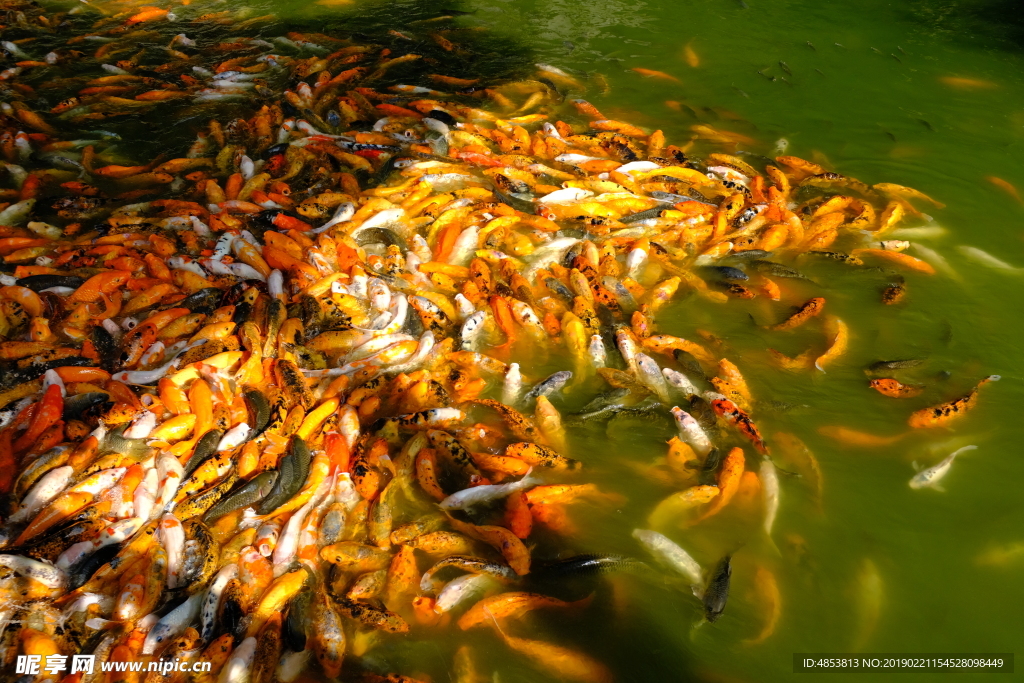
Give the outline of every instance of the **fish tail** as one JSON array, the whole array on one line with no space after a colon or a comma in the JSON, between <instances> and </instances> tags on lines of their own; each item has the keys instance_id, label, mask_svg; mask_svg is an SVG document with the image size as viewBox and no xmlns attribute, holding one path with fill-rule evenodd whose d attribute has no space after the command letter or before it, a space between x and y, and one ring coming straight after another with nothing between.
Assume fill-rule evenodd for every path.
<instances>
[{"instance_id":1,"label":"fish tail","mask_svg":"<svg viewBox=\"0 0 1024 683\"><path fill-rule=\"evenodd\" d=\"M952 453L950 457L951 459L955 458L965 451L969 451L978 449L976 445L969 445L960 448Z\"/></svg>"}]
</instances>

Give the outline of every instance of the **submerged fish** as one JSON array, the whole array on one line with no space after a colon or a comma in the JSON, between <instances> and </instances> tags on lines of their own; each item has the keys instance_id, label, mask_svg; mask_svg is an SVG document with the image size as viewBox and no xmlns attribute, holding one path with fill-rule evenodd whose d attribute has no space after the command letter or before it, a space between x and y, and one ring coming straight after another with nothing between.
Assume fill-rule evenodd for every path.
<instances>
[{"instance_id":1,"label":"submerged fish","mask_svg":"<svg viewBox=\"0 0 1024 683\"><path fill-rule=\"evenodd\" d=\"M971 450L975 450L978 447L974 445L969 445L958 449L937 464L931 467L918 472L910 481L910 487L916 489L927 487L940 491L945 491L939 482L948 474L954 460L960 453Z\"/></svg>"},{"instance_id":2,"label":"submerged fish","mask_svg":"<svg viewBox=\"0 0 1024 683\"><path fill-rule=\"evenodd\" d=\"M526 398L530 399L549 395L560 390L572 379L573 375L572 371L559 371L540 382L526 394Z\"/></svg>"},{"instance_id":3,"label":"submerged fish","mask_svg":"<svg viewBox=\"0 0 1024 683\"><path fill-rule=\"evenodd\" d=\"M8 1L3 16L8 61L0 73L0 226L0 485L5 599L0 607L8 660L29 653L123 661L131 654L210 663L205 680L262 682L344 677L412 681L385 668L406 665L397 633L443 628L453 610L498 630L504 645L554 678L605 682L612 674L588 652L516 635L516 619L533 609L571 606L591 621L603 613L553 596L580 575L585 583L665 579L645 562L617 554L572 555L575 540L621 513L647 515L653 529L634 532L647 549L700 593L708 622L725 610L732 568L726 556L704 581L699 564L668 537L685 532L687 548L724 510L777 535L780 467L765 458L753 472L720 417L764 453L766 447L751 415L773 404L772 387L755 381L756 403L736 365L747 305L808 302L775 328L809 339L803 370L839 358L854 335L835 317L811 322L825 304L789 259L807 251L859 267L858 254L924 272L893 240L935 237L939 226L904 228L926 196L900 185L863 183L792 155L771 159L737 150L766 143L729 128L747 125L727 110L666 103L695 119L683 139L606 116L583 98L589 86L607 91L605 77L508 59L495 70L457 10L439 9L404 28L329 25L323 34L247 8L197 0L167 9L89 1L65 14L22 0ZM616 439L658 435L672 414L679 432L664 453L637 468L667 490L637 508L590 480L611 461L564 426L607 417L632 420ZM775 628L780 601L775 576L759 564L754 580L764 609L762 640ZM778 437L789 461L820 496L820 466L793 438ZM698 297L701 344L661 332L689 321L674 304ZM491 676L468 665L471 640L457 642L450 668L463 683ZM571 411L606 384L615 389L564 420L547 397L559 392ZM847 443L876 446L902 439L824 428ZM523 377L536 378L569 358L574 364L534 385L523 402ZM974 399L929 409L959 415ZM635 73L676 83L672 74L636 67ZM695 68L702 58L688 45L683 57ZM164 133L190 129L192 143ZM539 485L538 466L556 481Z\"/></svg>"},{"instance_id":4,"label":"submerged fish","mask_svg":"<svg viewBox=\"0 0 1024 683\"><path fill-rule=\"evenodd\" d=\"M856 652L863 650L876 630L882 611L884 599L884 586L876 564L869 558L864 558L853 583L855 628L851 651Z\"/></svg>"},{"instance_id":5,"label":"submerged fish","mask_svg":"<svg viewBox=\"0 0 1024 683\"><path fill-rule=\"evenodd\" d=\"M694 586L698 589L695 593L702 590L703 573L700 566L686 551L662 534L653 530L635 529L632 534L657 559L668 567L681 574Z\"/></svg>"},{"instance_id":6,"label":"submerged fish","mask_svg":"<svg viewBox=\"0 0 1024 683\"><path fill-rule=\"evenodd\" d=\"M908 420L908 424L914 428L931 428L945 425L957 418L961 417L975 405L980 388L987 383L1001 380L1000 375L991 375L980 381L967 395L951 401L917 411L912 414Z\"/></svg>"},{"instance_id":7,"label":"submerged fish","mask_svg":"<svg viewBox=\"0 0 1024 683\"><path fill-rule=\"evenodd\" d=\"M883 372L889 370L893 370L910 368L918 366L925 362L925 359L902 359L900 360L878 361L868 366L867 371L872 373Z\"/></svg>"},{"instance_id":8,"label":"submerged fish","mask_svg":"<svg viewBox=\"0 0 1024 683\"><path fill-rule=\"evenodd\" d=\"M956 248L969 259L975 262L997 270L1012 272L1016 273L1024 271L1024 268L1015 267L1007 263L976 247L961 245Z\"/></svg>"},{"instance_id":9,"label":"submerged fish","mask_svg":"<svg viewBox=\"0 0 1024 683\"><path fill-rule=\"evenodd\" d=\"M729 594L732 570L731 565L731 555L726 555L716 566L708 578L702 599L704 607L705 619L709 622L715 622L721 615L725 609Z\"/></svg>"}]
</instances>

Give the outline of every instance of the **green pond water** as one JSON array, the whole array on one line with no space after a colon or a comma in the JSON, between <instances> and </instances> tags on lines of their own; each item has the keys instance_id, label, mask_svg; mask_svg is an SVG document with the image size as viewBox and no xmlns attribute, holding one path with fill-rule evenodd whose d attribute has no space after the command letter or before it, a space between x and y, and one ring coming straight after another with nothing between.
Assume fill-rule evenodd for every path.
<instances>
[{"instance_id":1,"label":"green pond water","mask_svg":"<svg viewBox=\"0 0 1024 683\"><path fill-rule=\"evenodd\" d=\"M756 398L798 405L787 412L759 411L762 432L790 431L804 441L820 461L824 484L821 514L804 482L782 475L782 503L774 534L782 556L774 556L752 533L718 525L669 533L707 567L750 535L734 558L732 598L719 622L690 631L701 615L693 598L622 578L625 608L585 622L545 623L544 632L600 655L623 681L680 680L776 681L793 677L793 652L930 652L1013 652L1024 639L1020 608L1024 605L1023 556L993 565L984 554L1024 540L1024 508L1017 483L1024 474L1017 423L1024 394L1020 345L1024 274L994 270L964 258L957 245L976 246L1016 266L1024 266L1024 206L985 178L992 175L1024 188L1024 60L1010 2L853 2L696 0L685 2L467 2L474 14L458 19L463 26L484 26L534 50L537 61L607 77L609 91L587 95L605 114L664 131L670 140L688 140L691 125L702 122L743 133L761 142L753 151L770 154L780 137L789 141L788 151L867 182L893 182L915 187L947 205L926 211L947 233L918 242L947 258L950 271L933 276L909 274L907 303L887 308L878 301L883 280L830 262L803 266L821 285L795 289L823 295L851 328L850 351L825 373L789 373L770 367L764 348L772 345L791 355L807 347L806 337L761 331L750 321L781 320L780 307L733 300L725 308L686 299L659 317L663 331L695 339L699 328L722 336L727 355L745 371ZM667 422L623 421L608 430L573 431L574 445L609 487L629 494L630 505L585 516L577 543L581 549L638 554L630 533L669 489L650 484L626 464L660 457L674 428ZM977 409L959 422L880 448L846 447L817 433L821 425L843 425L884 436L903 433L910 411L959 396L992 372L1004 379L983 389ZM897 377L929 386L917 399L887 399L868 388L864 367L876 360L927 358L928 362ZM759 631L765 618L753 588L753 567L761 562L778 577L782 608L776 634L755 646L741 644ZM928 466L968 442L979 448L954 464L942 492L910 489L914 460ZM873 562L881 583L880 610L872 628L862 567ZM537 671L505 660L501 681L537 680ZM921 680L934 674L872 673L872 680ZM991 85L960 89L941 80L944 76L974 79ZM664 71L681 83L640 77L632 67ZM688 43L700 59L697 69L688 64L682 51ZM664 103L671 99L687 105L678 113ZM500 659L500 646L481 644Z\"/></svg>"},{"instance_id":2,"label":"green pond water","mask_svg":"<svg viewBox=\"0 0 1024 683\"><path fill-rule=\"evenodd\" d=\"M747 537L752 539L734 557L732 598L720 621L690 631L701 615L694 599L620 576L623 607L582 622L547 620L535 633L596 653L622 681L680 680L775 681L792 678L795 652L956 652L1013 652L1024 641L1022 557L987 563L984 555L1024 540L1024 511L1017 483L1024 474L1017 422L1024 392L1020 346L1024 274L994 270L969 260L955 247L973 245L1017 266L1024 266L1024 206L985 178L992 175L1024 188L1024 60L1010 2L851 2L698 0L685 2L466 2L459 25L484 27L533 50L537 61L608 78L608 93L587 95L605 114L664 131L672 141L687 140L695 122L741 132L760 142L752 151L769 154L781 137L793 153L869 183L892 182L915 187L947 205L926 211L947 233L918 242L947 258L950 271L933 276L909 274L906 304L883 307L877 294L886 281L830 262L803 266L821 285L794 289L822 295L851 328L850 351L824 374L773 370L763 349L772 345L793 356L810 342L803 336L762 332L750 321L780 320L780 307L733 300L724 308L688 299L658 317L663 331L694 339L699 328L722 336L727 355L744 369L756 398L797 405L789 411L757 413L763 433L787 431L803 440L820 461L824 484L820 515L807 483L782 475L782 503L774 534L782 555L776 557L752 533L723 524L668 533L707 567ZM660 457L674 428L667 422L624 420L608 429L573 430L573 445L607 487L629 494L630 503L620 510L594 508L579 524L578 548L588 551L640 553L629 533L670 489L651 484L627 465ZM842 425L884 436L903 433L910 411L959 396L992 372L1004 379L983 389L977 409L959 422L882 448L846 447L817 433L821 425ZM864 368L873 361L925 357L929 362L896 377L929 386L917 399L888 399L868 388ZM755 646L741 644L760 630L765 617L753 587L754 566L761 562L778 577L782 608L776 634ZM954 465L942 492L910 489L914 460L929 466L962 444L979 447ZM538 680L537 670L508 658L490 634L479 645L499 665L501 681ZM873 562L881 583L880 610L872 623L863 566ZM936 674L871 673L872 680L914 680ZM664 71L681 83L639 76L632 67ZM942 77L972 78L990 85L953 87ZM684 58L688 43L700 60L695 69ZM372 4L363 10L388 12L386 5ZM678 113L664 102L685 104Z\"/></svg>"},{"instance_id":3,"label":"green pond water","mask_svg":"<svg viewBox=\"0 0 1024 683\"><path fill-rule=\"evenodd\" d=\"M937 275L906 274L908 296L904 304L884 307L878 298L887 276L829 262L799 261L800 270L817 282L786 282L787 303L732 300L722 307L691 297L669 305L658 317L660 331L690 338L707 329L723 339L720 351L743 369L757 402L755 416L765 437L786 431L804 441L820 462L824 488L819 506L808 480L781 474L781 506L774 533L776 553L752 521L733 516L667 532L707 568L733 551L732 595L722 618L698 628L700 604L678 589L624 573L606 578L592 607L579 618L539 613L514 632L588 651L612 668L616 681L780 681L793 677L793 652L1013 652L1023 641L1024 551L993 561L991 553L1024 542L1020 408L1024 403L1024 367L1020 359L1024 273L993 269L968 259L957 246L973 245L1015 266L1024 266L1024 205L985 178L992 175L1024 189L1024 55L1012 3L738 0L577 3L564 0L467 1L459 5L369 2L343 6L282 2L253 9L278 12L283 28L345 32L356 26L374 41L385 26L419 36L431 30L413 22L455 9L470 13L442 24L466 29L480 53L457 56L444 72L472 78L475 68L495 72L538 61L608 82L585 96L608 115L665 132L670 142L684 143L698 122L741 133L758 141L746 150L771 156L780 138L789 142L787 151L868 183L891 182L916 188L947 205L942 209L920 205L933 220L913 223L944 228L942 235L914 240L949 261ZM630 533L644 522L655 504L674 490L643 477L638 467L664 455L675 427L661 417L570 429L572 455L587 462L587 480L628 496L629 503L575 508L572 551L645 555ZM821 338L820 332L769 333L760 326L784 318L788 302L825 295L830 311L850 324L850 350L824 372L787 372L770 365L767 346L794 355ZM930 430L882 447L848 446L819 434L819 426L839 425L878 435L902 434L911 411L960 396L990 373L1004 378L983 388L977 408L949 428ZM373 659L396 670L447 680L453 641L420 633L373 651ZM510 653L493 632L482 630L458 637L473 646L480 668L504 683L548 680L546 673ZM895 377L928 386L919 398L888 399L869 389L864 367L876 361L910 358L928 361ZM778 581L782 608L775 633L757 645L743 644L761 630L767 615L755 588L757 566L769 569ZM942 492L909 488L915 461L928 467L965 443L979 447L955 462ZM597 384L557 404L574 410L599 389ZM680 82L640 77L634 66L666 72ZM914 680L927 674L875 673L873 680ZM866 565L875 567L880 593L864 578ZM951 86L946 77L977 80L975 87ZM683 55L688 44L700 61L694 68Z\"/></svg>"}]
</instances>

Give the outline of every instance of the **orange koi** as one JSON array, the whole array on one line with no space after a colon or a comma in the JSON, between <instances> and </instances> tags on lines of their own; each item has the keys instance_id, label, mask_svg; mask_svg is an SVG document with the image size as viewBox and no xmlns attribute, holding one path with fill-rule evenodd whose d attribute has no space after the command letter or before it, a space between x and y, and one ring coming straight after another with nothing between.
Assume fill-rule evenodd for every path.
<instances>
[{"instance_id":1,"label":"orange koi","mask_svg":"<svg viewBox=\"0 0 1024 683\"><path fill-rule=\"evenodd\" d=\"M706 139L711 141L732 144L747 145L756 144L756 141L748 136L731 131L724 131L705 124L696 124L690 127L701 138Z\"/></svg>"},{"instance_id":2,"label":"orange koi","mask_svg":"<svg viewBox=\"0 0 1024 683\"><path fill-rule=\"evenodd\" d=\"M977 79L964 77L950 76L944 76L939 78L940 82L955 88L972 90L977 89L991 89L999 87L998 84L988 81Z\"/></svg>"},{"instance_id":3,"label":"orange koi","mask_svg":"<svg viewBox=\"0 0 1024 683\"><path fill-rule=\"evenodd\" d=\"M539 444L522 442L509 444L505 451L504 456L520 459L530 465L548 467L558 470L578 470L581 466L580 462L566 457L548 447Z\"/></svg>"},{"instance_id":4,"label":"orange koi","mask_svg":"<svg viewBox=\"0 0 1024 683\"><path fill-rule=\"evenodd\" d=\"M904 384L895 379L888 378L870 380L869 386L883 395L892 398L907 398L916 396L922 393L925 387L920 385L912 385Z\"/></svg>"},{"instance_id":5,"label":"orange koi","mask_svg":"<svg viewBox=\"0 0 1024 683\"><path fill-rule=\"evenodd\" d=\"M757 451L761 453L768 453L767 448L757 428L747 413L740 408L732 401L719 394L717 398L712 399L711 404L716 413L727 421L751 441Z\"/></svg>"},{"instance_id":6,"label":"orange koi","mask_svg":"<svg viewBox=\"0 0 1024 683\"><path fill-rule=\"evenodd\" d=\"M586 683L609 683L613 680L611 672L601 663L582 653L567 648L536 640L531 640L510 636L494 623L504 641L511 649L531 660L544 670L551 672L558 678Z\"/></svg>"},{"instance_id":7,"label":"orange koi","mask_svg":"<svg viewBox=\"0 0 1024 683\"><path fill-rule=\"evenodd\" d=\"M941 209L945 207L944 204L915 189L892 183L877 183L872 187L888 196L903 199L918 199L926 201Z\"/></svg>"},{"instance_id":8,"label":"orange koi","mask_svg":"<svg viewBox=\"0 0 1024 683\"><path fill-rule=\"evenodd\" d=\"M596 119L607 119L594 105L587 101L582 99L576 99L571 102L581 115L590 117Z\"/></svg>"},{"instance_id":9,"label":"orange koi","mask_svg":"<svg viewBox=\"0 0 1024 683\"><path fill-rule=\"evenodd\" d=\"M808 350L794 357L789 357L773 348L769 348L768 353L774 363L783 369L792 370L796 370L807 369L811 367L813 359L813 352Z\"/></svg>"},{"instance_id":10,"label":"orange koi","mask_svg":"<svg viewBox=\"0 0 1024 683\"><path fill-rule=\"evenodd\" d=\"M507 338L505 344L500 348L509 348L516 340L515 322L509 302L506 298L497 295L493 295L489 298L489 302L499 328L504 332Z\"/></svg>"},{"instance_id":11,"label":"orange koi","mask_svg":"<svg viewBox=\"0 0 1024 683\"><path fill-rule=\"evenodd\" d=\"M912 428L928 428L946 425L954 419L962 416L976 404L980 387L990 382L1001 379L1000 375L990 375L982 380L966 395L951 401L917 411L910 416L908 423Z\"/></svg>"},{"instance_id":12,"label":"orange koi","mask_svg":"<svg viewBox=\"0 0 1024 683\"><path fill-rule=\"evenodd\" d=\"M446 85L461 87L469 87L479 82L479 79L466 79L436 74L432 74L428 76L432 81Z\"/></svg>"},{"instance_id":13,"label":"orange koi","mask_svg":"<svg viewBox=\"0 0 1024 683\"><path fill-rule=\"evenodd\" d=\"M816 297L809 300L801 306L797 312L782 322L766 328L773 331L780 331L793 329L800 326L812 318L821 313L824 308L826 301L823 297Z\"/></svg>"},{"instance_id":14,"label":"orange koi","mask_svg":"<svg viewBox=\"0 0 1024 683\"><path fill-rule=\"evenodd\" d=\"M814 492L816 503L820 511L822 498L823 482L821 468L817 459L804 443L792 434L779 432L773 435L773 442L776 448L776 453L781 453L788 462L801 474L804 481L811 487Z\"/></svg>"},{"instance_id":15,"label":"orange koi","mask_svg":"<svg viewBox=\"0 0 1024 683\"><path fill-rule=\"evenodd\" d=\"M66 300L65 304L83 302L89 303L97 301L104 294L110 294L124 284L132 277L132 272L115 270L102 272L88 279Z\"/></svg>"},{"instance_id":16,"label":"orange koi","mask_svg":"<svg viewBox=\"0 0 1024 683\"><path fill-rule=\"evenodd\" d=\"M671 495L660 502L651 513L648 518L648 525L653 529L665 528L671 521L675 520L688 511L711 501L720 494L719 486L709 485L697 485Z\"/></svg>"},{"instance_id":17,"label":"orange koi","mask_svg":"<svg viewBox=\"0 0 1024 683\"><path fill-rule=\"evenodd\" d=\"M537 609L550 608L568 608L585 605L591 601L590 597L574 602L569 602L545 595L533 593L513 591L483 599L470 608L457 622L459 627L464 630L484 625L490 625L493 620L500 619L518 618Z\"/></svg>"},{"instance_id":18,"label":"orange koi","mask_svg":"<svg viewBox=\"0 0 1024 683\"><path fill-rule=\"evenodd\" d=\"M716 514L730 502L739 489L745 466L745 460L743 450L738 447L733 447L723 461L718 479L718 487L720 494L712 499L709 505L701 515L692 522L695 524Z\"/></svg>"},{"instance_id":19,"label":"orange koi","mask_svg":"<svg viewBox=\"0 0 1024 683\"><path fill-rule=\"evenodd\" d=\"M516 574L522 576L529 573L531 561L530 551L513 532L503 527L495 526L476 525L457 520L449 516L449 522L454 529L466 535L489 545L499 552Z\"/></svg>"},{"instance_id":20,"label":"orange koi","mask_svg":"<svg viewBox=\"0 0 1024 683\"><path fill-rule=\"evenodd\" d=\"M130 17L125 23L129 25L165 18L169 13L169 10L150 6L141 8L139 12Z\"/></svg>"},{"instance_id":21,"label":"orange koi","mask_svg":"<svg viewBox=\"0 0 1024 683\"><path fill-rule=\"evenodd\" d=\"M518 538L523 539L528 538L532 530L533 522L533 518L530 507L527 503L525 496L522 492L517 492L507 498L504 518L505 526L509 528Z\"/></svg>"},{"instance_id":22,"label":"orange koi","mask_svg":"<svg viewBox=\"0 0 1024 683\"><path fill-rule=\"evenodd\" d=\"M64 403L60 385L51 385L47 390L37 405L35 412L29 425L25 432L14 441L13 448L15 452L21 452L32 446L43 433L60 419L63 411Z\"/></svg>"},{"instance_id":23,"label":"orange koi","mask_svg":"<svg viewBox=\"0 0 1024 683\"><path fill-rule=\"evenodd\" d=\"M906 436L908 434L901 434L893 436L881 436L858 431L841 426L824 426L817 429L818 433L851 446L872 447L882 447L894 444Z\"/></svg>"},{"instance_id":24,"label":"orange koi","mask_svg":"<svg viewBox=\"0 0 1024 683\"><path fill-rule=\"evenodd\" d=\"M816 359L814 364L817 369L824 372L824 366L830 363L847 351L849 335L849 328L842 320L834 316L827 316L825 324L826 330L831 338L831 343L829 349L823 354Z\"/></svg>"},{"instance_id":25,"label":"orange koi","mask_svg":"<svg viewBox=\"0 0 1024 683\"><path fill-rule=\"evenodd\" d=\"M692 41L684 46L683 57L687 63L692 68L698 68L700 65L700 59L697 53L692 47Z\"/></svg>"},{"instance_id":26,"label":"orange koi","mask_svg":"<svg viewBox=\"0 0 1024 683\"><path fill-rule=\"evenodd\" d=\"M781 611L781 596L776 578L772 572L763 566L759 565L755 573L754 582L754 591L766 614L765 622L760 632L751 638L741 642L746 645L754 645L762 642L773 634L777 626Z\"/></svg>"},{"instance_id":27,"label":"orange koi","mask_svg":"<svg viewBox=\"0 0 1024 683\"><path fill-rule=\"evenodd\" d=\"M682 350L692 355L698 360L705 363L712 364L716 362L715 356L702 346L692 341L669 335L653 335L641 340L642 345L646 348L659 353L665 353L671 355L674 350Z\"/></svg>"},{"instance_id":28,"label":"orange koi","mask_svg":"<svg viewBox=\"0 0 1024 683\"><path fill-rule=\"evenodd\" d=\"M868 255L883 259L925 274L934 274L936 271L934 267L927 262L904 253L889 250L877 249L854 249L850 253L855 256Z\"/></svg>"},{"instance_id":29,"label":"orange koi","mask_svg":"<svg viewBox=\"0 0 1024 683\"><path fill-rule=\"evenodd\" d=\"M748 386L737 366L727 359L724 358L719 361L719 374L742 398L748 404L752 402L752 396Z\"/></svg>"},{"instance_id":30,"label":"orange koi","mask_svg":"<svg viewBox=\"0 0 1024 683\"><path fill-rule=\"evenodd\" d=\"M679 79L665 72L638 67L631 68L631 70L645 77L651 77L681 83Z\"/></svg>"},{"instance_id":31,"label":"orange koi","mask_svg":"<svg viewBox=\"0 0 1024 683\"><path fill-rule=\"evenodd\" d=\"M646 137L647 133L642 129L631 124L620 121L606 119L591 121L589 124L590 128L597 130L614 132L631 137L635 137L639 138Z\"/></svg>"},{"instance_id":32,"label":"orange koi","mask_svg":"<svg viewBox=\"0 0 1024 683\"><path fill-rule=\"evenodd\" d=\"M896 283L886 287L882 292L881 299L883 304L888 305L894 305L899 303L905 298L907 291L906 286L902 283Z\"/></svg>"},{"instance_id":33,"label":"orange koi","mask_svg":"<svg viewBox=\"0 0 1024 683\"><path fill-rule=\"evenodd\" d=\"M987 176L986 180L1009 194L1019 203L1024 204L1024 199L1022 199L1016 187L1007 181L994 176Z\"/></svg>"}]
</instances>

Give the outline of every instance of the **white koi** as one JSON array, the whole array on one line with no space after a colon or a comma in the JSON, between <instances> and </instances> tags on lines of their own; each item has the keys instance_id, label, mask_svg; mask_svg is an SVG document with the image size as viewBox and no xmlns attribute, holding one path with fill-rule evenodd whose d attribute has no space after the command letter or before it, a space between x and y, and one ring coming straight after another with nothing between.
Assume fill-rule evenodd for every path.
<instances>
[{"instance_id":1,"label":"white koi","mask_svg":"<svg viewBox=\"0 0 1024 683\"><path fill-rule=\"evenodd\" d=\"M657 560L686 578L694 588L695 593L704 583L702 567L684 549L667 537L660 533L652 530L635 529L632 534Z\"/></svg>"},{"instance_id":2,"label":"white koi","mask_svg":"<svg viewBox=\"0 0 1024 683\"><path fill-rule=\"evenodd\" d=\"M677 389L687 398L694 395L699 395L700 393L690 379L684 374L671 368L662 368L662 373L669 385Z\"/></svg>"},{"instance_id":3,"label":"white koi","mask_svg":"<svg viewBox=\"0 0 1024 683\"><path fill-rule=\"evenodd\" d=\"M531 477L532 468L521 480L507 484L497 485L484 485L473 487L459 491L450 495L438 504L444 510L464 510L501 499L520 491L538 485L541 481L536 477Z\"/></svg>"},{"instance_id":4,"label":"white koi","mask_svg":"<svg viewBox=\"0 0 1024 683\"><path fill-rule=\"evenodd\" d=\"M937 464L919 472L911 479L909 484L911 488L918 489L929 487L939 491L945 491L939 482L947 475L956 457L963 452L976 449L977 445L969 445L958 449Z\"/></svg>"},{"instance_id":5,"label":"white koi","mask_svg":"<svg viewBox=\"0 0 1024 683\"><path fill-rule=\"evenodd\" d=\"M1024 271L1024 268L1016 267L976 247L961 245L956 248L967 258L975 262L993 269L1006 271L1015 273Z\"/></svg>"},{"instance_id":6,"label":"white koi","mask_svg":"<svg viewBox=\"0 0 1024 683\"><path fill-rule=\"evenodd\" d=\"M680 438L688 443L702 457L707 455L712 450L712 444L706 433L694 417L685 411L678 407L672 407L671 412L676 421Z\"/></svg>"},{"instance_id":7,"label":"white koi","mask_svg":"<svg viewBox=\"0 0 1024 683\"><path fill-rule=\"evenodd\" d=\"M656 361L652 358L642 353L637 353L635 356L638 373L637 374L640 381L659 397L660 400L667 403L670 399L668 386L664 377Z\"/></svg>"}]
</instances>

